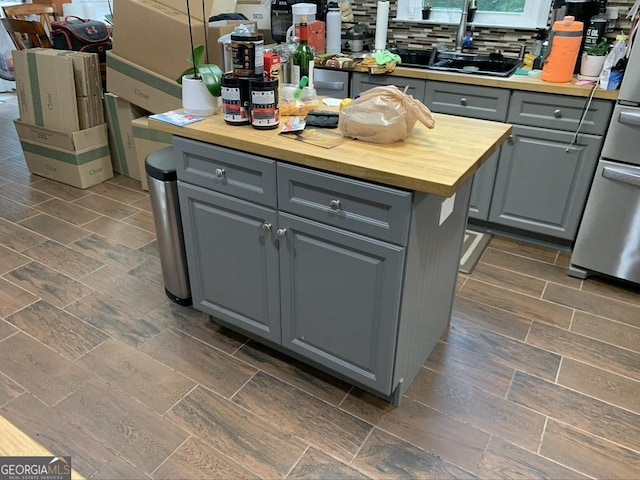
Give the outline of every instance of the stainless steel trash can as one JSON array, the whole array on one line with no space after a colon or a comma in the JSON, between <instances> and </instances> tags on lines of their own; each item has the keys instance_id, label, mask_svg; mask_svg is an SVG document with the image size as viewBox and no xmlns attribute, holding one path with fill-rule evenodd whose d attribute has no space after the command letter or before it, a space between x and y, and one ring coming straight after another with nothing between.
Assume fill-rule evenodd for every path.
<instances>
[{"instance_id":1,"label":"stainless steel trash can","mask_svg":"<svg viewBox=\"0 0 640 480\"><path fill-rule=\"evenodd\" d=\"M145 168L148 181L149 192L157 236L157 241L166 293L169 298L176 303L184 306L192 304L186 259L177 187L176 163L172 147L166 147L148 155L145 162Z\"/></svg>"}]
</instances>

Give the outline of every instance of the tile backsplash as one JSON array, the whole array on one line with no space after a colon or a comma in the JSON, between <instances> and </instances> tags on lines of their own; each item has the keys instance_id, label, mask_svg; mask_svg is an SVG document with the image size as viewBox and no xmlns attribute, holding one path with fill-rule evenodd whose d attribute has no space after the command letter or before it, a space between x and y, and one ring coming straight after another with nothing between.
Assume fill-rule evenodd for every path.
<instances>
[{"instance_id":1,"label":"tile backsplash","mask_svg":"<svg viewBox=\"0 0 640 480\"><path fill-rule=\"evenodd\" d=\"M397 6L396 1L391 1L391 8L387 41L389 47L393 44L406 48L429 48L442 42L451 48L455 41L457 25L445 25L404 22L397 22L392 19L396 16ZM526 44L527 51L531 50L536 34L536 30L529 30L488 27L486 28L476 27L471 30L474 38L474 48L479 52L490 52L499 50L508 55L518 55L521 44ZM350 0L356 21L368 24L370 28L375 29L377 0ZM625 33L629 33L630 22L624 18L635 0L610 0L607 5L619 8L619 17L614 28L606 35L613 38L623 29Z\"/></svg>"}]
</instances>

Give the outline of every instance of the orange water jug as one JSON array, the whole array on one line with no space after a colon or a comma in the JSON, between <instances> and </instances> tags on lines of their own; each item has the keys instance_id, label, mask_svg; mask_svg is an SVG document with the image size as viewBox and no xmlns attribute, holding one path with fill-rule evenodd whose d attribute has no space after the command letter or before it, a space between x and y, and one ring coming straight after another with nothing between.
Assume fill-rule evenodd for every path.
<instances>
[{"instance_id":1,"label":"orange water jug","mask_svg":"<svg viewBox=\"0 0 640 480\"><path fill-rule=\"evenodd\" d=\"M549 39L549 46L547 56L543 61L544 63L541 79L545 81L559 83L568 82L572 79L582 40L584 23L580 21L576 21L574 16L565 16L563 20L554 22Z\"/></svg>"}]
</instances>

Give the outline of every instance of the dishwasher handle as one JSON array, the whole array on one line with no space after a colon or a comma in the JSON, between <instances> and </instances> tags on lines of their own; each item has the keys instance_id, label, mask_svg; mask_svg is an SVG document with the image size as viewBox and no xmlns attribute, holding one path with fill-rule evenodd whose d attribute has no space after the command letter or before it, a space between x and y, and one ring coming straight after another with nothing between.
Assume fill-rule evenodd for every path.
<instances>
[{"instance_id":1,"label":"dishwasher handle","mask_svg":"<svg viewBox=\"0 0 640 480\"><path fill-rule=\"evenodd\" d=\"M603 170L602 175L604 178L629 184L640 187L640 175L635 174L630 172L609 167L605 167Z\"/></svg>"},{"instance_id":2,"label":"dishwasher handle","mask_svg":"<svg viewBox=\"0 0 640 480\"><path fill-rule=\"evenodd\" d=\"M640 113L632 112L628 111L624 111L619 113L619 123L629 125L636 126L640 126Z\"/></svg>"},{"instance_id":3,"label":"dishwasher handle","mask_svg":"<svg viewBox=\"0 0 640 480\"><path fill-rule=\"evenodd\" d=\"M314 87L318 89L335 90L343 90L345 87L345 82L334 82L322 81L314 80Z\"/></svg>"}]
</instances>

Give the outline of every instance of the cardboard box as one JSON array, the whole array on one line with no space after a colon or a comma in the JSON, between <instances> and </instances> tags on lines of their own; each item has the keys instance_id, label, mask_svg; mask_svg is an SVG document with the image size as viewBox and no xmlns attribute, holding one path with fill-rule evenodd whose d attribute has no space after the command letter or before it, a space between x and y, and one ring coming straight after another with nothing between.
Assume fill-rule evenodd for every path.
<instances>
[{"instance_id":1,"label":"cardboard box","mask_svg":"<svg viewBox=\"0 0 640 480\"><path fill-rule=\"evenodd\" d=\"M131 123L133 133L137 160L141 174L141 181L143 190L148 191L148 184L145 169L145 161L148 155L160 149L173 145L173 140L171 134L150 129L148 125L148 118L143 117L133 120Z\"/></svg>"},{"instance_id":2,"label":"cardboard box","mask_svg":"<svg viewBox=\"0 0 640 480\"><path fill-rule=\"evenodd\" d=\"M62 56L71 58L73 65L76 97L102 96L102 88L99 61L97 54L66 50L62 50L46 48L31 49L39 55Z\"/></svg>"},{"instance_id":3,"label":"cardboard box","mask_svg":"<svg viewBox=\"0 0 640 480\"><path fill-rule=\"evenodd\" d=\"M192 65L187 61L192 52L189 36L189 18L185 12L186 2L174 0L118 0L114 5L114 18L113 53L118 56L166 78L177 79L181 73ZM232 32L237 25L243 23L255 26L255 22L229 21L210 22L207 30L208 62L223 67L222 47L218 42L218 37ZM191 10L191 29L194 45L205 44L205 32L201 17ZM204 0L205 11L210 11L213 0ZM202 13L202 1L195 10Z\"/></svg>"},{"instance_id":4,"label":"cardboard box","mask_svg":"<svg viewBox=\"0 0 640 480\"><path fill-rule=\"evenodd\" d=\"M77 108L73 61L70 57L57 55L43 54L40 49L13 50L16 86L20 116L22 121L30 124L70 133L80 130Z\"/></svg>"},{"instance_id":5,"label":"cardboard box","mask_svg":"<svg viewBox=\"0 0 640 480\"><path fill-rule=\"evenodd\" d=\"M192 52L189 33L189 17L182 11L154 0L118 0L114 5L113 53L167 78L178 78L183 71L190 67L188 60ZM203 23L194 16L192 11L191 28L194 45L205 44ZM220 50L216 39L209 37L210 49ZM205 8L210 12L212 0L205 0Z\"/></svg>"},{"instance_id":6,"label":"cardboard box","mask_svg":"<svg viewBox=\"0 0 640 480\"><path fill-rule=\"evenodd\" d=\"M134 63L124 59L109 50L107 56L107 85L108 91L115 94L131 103L152 113L161 113L182 108L182 95L181 86L173 79L163 77L147 69L142 68Z\"/></svg>"},{"instance_id":7,"label":"cardboard box","mask_svg":"<svg viewBox=\"0 0 640 480\"><path fill-rule=\"evenodd\" d=\"M100 183L113 177L110 155L105 124L92 128L69 133L28 124L16 119L14 123L21 143L28 168L33 173L76 187L84 189Z\"/></svg>"},{"instance_id":8,"label":"cardboard box","mask_svg":"<svg viewBox=\"0 0 640 480\"><path fill-rule=\"evenodd\" d=\"M104 99L113 170L126 176L137 180L141 180L141 174L136 156L132 126L132 120L142 117L146 117L149 113L112 93L106 93Z\"/></svg>"}]
</instances>

